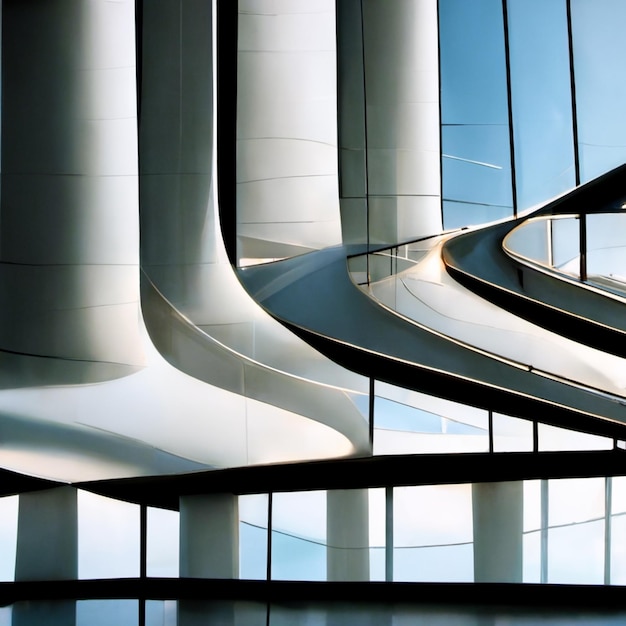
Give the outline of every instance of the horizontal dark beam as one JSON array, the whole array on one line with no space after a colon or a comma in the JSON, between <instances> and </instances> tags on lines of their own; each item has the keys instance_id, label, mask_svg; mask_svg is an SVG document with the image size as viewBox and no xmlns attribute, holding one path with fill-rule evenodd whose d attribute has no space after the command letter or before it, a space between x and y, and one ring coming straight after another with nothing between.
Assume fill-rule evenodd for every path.
<instances>
[{"instance_id":1,"label":"horizontal dark beam","mask_svg":"<svg viewBox=\"0 0 626 626\"><path fill-rule=\"evenodd\" d=\"M524 480L546 478L563 478L626 475L626 451L617 449L606 451L519 453L521 452L379 456L362 458L235 468L171 476L146 477L77 483L77 487L99 494L131 502L174 510L178 509L180 495L219 493L249 494L258 493L422 485Z\"/></svg>"},{"instance_id":2,"label":"horizontal dark beam","mask_svg":"<svg viewBox=\"0 0 626 626\"><path fill-rule=\"evenodd\" d=\"M67 484L54 481L25 475L6 469L0 469L0 497L14 495L22 493L46 489Z\"/></svg>"},{"instance_id":3,"label":"horizontal dark beam","mask_svg":"<svg viewBox=\"0 0 626 626\"><path fill-rule=\"evenodd\" d=\"M517 606L521 611L547 605L553 610L568 612L576 608L592 608L596 611L613 611L626 606L623 586L474 583L416 583L263 581L174 578L176 579L126 579L0 583L0 604L5 606L20 601L105 599L201 600L216 601L288 602L295 610L301 602L303 608L319 602L347 602L360 607L374 606L378 603L408 603L416 606L437 604L475 607L479 605L506 606L508 611Z\"/></svg>"}]
</instances>

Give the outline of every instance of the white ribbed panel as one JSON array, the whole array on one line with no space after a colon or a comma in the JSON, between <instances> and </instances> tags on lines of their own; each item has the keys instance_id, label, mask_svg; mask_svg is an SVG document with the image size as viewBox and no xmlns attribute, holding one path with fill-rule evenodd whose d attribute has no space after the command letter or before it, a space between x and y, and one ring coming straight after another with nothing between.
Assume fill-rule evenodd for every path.
<instances>
[{"instance_id":1,"label":"white ribbed panel","mask_svg":"<svg viewBox=\"0 0 626 626\"><path fill-rule=\"evenodd\" d=\"M132 0L116 2L51 0L33 7L30 3L6 3L3 9L3 90L2 185L0 261L0 348L14 352L91 361L104 361L138 365L144 361L138 333L138 230L134 7Z\"/></svg>"},{"instance_id":2,"label":"white ribbed panel","mask_svg":"<svg viewBox=\"0 0 626 626\"><path fill-rule=\"evenodd\" d=\"M339 6L339 108L340 124L342 211L345 242L397 243L441 231L438 48L437 0L347 0Z\"/></svg>"},{"instance_id":3,"label":"white ribbed panel","mask_svg":"<svg viewBox=\"0 0 626 626\"><path fill-rule=\"evenodd\" d=\"M319 0L304 3L287 0L242 0L239 5L237 136L237 213L238 259L273 258L289 256L339 243L341 239L337 181L335 32L334 3L330 0Z\"/></svg>"}]
</instances>

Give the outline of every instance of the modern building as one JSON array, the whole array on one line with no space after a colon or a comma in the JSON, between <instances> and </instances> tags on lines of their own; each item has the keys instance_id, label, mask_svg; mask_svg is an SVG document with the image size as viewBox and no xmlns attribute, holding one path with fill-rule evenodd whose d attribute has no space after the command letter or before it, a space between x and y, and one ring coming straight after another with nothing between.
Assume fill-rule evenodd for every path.
<instances>
[{"instance_id":1,"label":"modern building","mask_svg":"<svg viewBox=\"0 0 626 626\"><path fill-rule=\"evenodd\" d=\"M615 0L2 0L0 250L0 576L0 624L319 624L484 623L564 620L574 610L582 623L622 623L626 615L621 586L626 584L626 175L626 65L621 43L626 4Z\"/></svg>"}]
</instances>

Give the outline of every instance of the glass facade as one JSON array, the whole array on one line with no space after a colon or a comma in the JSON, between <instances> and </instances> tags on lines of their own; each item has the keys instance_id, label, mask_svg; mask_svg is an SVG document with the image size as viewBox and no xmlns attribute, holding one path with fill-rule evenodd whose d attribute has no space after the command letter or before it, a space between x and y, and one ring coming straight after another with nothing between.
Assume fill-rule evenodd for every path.
<instances>
[{"instance_id":1,"label":"glass facade","mask_svg":"<svg viewBox=\"0 0 626 626\"><path fill-rule=\"evenodd\" d=\"M590 294L624 305L626 262L621 193L597 183L572 210L520 217L525 212L603 175L626 159L625 71L620 34L626 21L626 4L618 0L393 0L257 0L201 2L87 1L36 6L2 1L2 195L0 205L0 465L8 476L0 503L0 582L20 591L22 583L101 584L102 597L0 608L0 624L30 624L47 612L53 623L190 624L206 615L216 623L296 623L298 604L199 602L196 579L246 594L245 582L282 583L523 583L618 586L626 584L626 481L619 460L626 442L626 367L619 349L587 343L583 332L536 323L526 310L551 296L532 280L544 275L582 291L551 308L580 319L573 302ZM110 600L128 579L148 585L161 579L197 591ZM466 276L454 275L452 242L468 242L461 230L503 221L482 231L478 244L460 245ZM624 341L623 315L598 323L591 305L586 320ZM302 618L321 625L332 612L319 603ZM473 287L475 257L493 280ZM67 38L67 24L79 24L85 38ZM506 299L522 291L517 311Z\"/></svg>"}]
</instances>

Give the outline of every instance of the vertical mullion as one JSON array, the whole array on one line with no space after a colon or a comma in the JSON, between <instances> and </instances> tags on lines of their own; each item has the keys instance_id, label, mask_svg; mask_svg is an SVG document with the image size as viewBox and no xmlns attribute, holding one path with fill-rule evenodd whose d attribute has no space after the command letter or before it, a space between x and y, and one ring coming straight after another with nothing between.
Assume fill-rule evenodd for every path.
<instances>
[{"instance_id":1,"label":"vertical mullion","mask_svg":"<svg viewBox=\"0 0 626 626\"><path fill-rule=\"evenodd\" d=\"M147 505L142 503L140 506L140 578L144 580L147 576Z\"/></svg>"},{"instance_id":2,"label":"vertical mullion","mask_svg":"<svg viewBox=\"0 0 626 626\"><path fill-rule=\"evenodd\" d=\"M394 563L393 552L394 548L393 515L393 487L386 487L385 496L386 496L385 503L385 582L393 582L393 567Z\"/></svg>"},{"instance_id":3,"label":"vertical mullion","mask_svg":"<svg viewBox=\"0 0 626 626\"><path fill-rule=\"evenodd\" d=\"M147 505L143 502L140 506L140 556L140 580L144 581L147 577ZM146 618L146 597L138 597L138 622L139 626L145 626Z\"/></svg>"},{"instance_id":4,"label":"vertical mullion","mask_svg":"<svg viewBox=\"0 0 626 626\"><path fill-rule=\"evenodd\" d=\"M605 519L604 532L605 536L604 547L604 585L611 585L611 551L612 529L612 519L611 515L612 509L612 477L608 475L605 479Z\"/></svg>"},{"instance_id":5,"label":"vertical mullion","mask_svg":"<svg viewBox=\"0 0 626 626\"><path fill-rule=\"evenodd\" d=\"M508 112L509 138L510 144L511 178L512 201L513 207L513 216L517 218L517 194L516 179L515 156L512 103L511 74L510 59L509 38L508 17L507 0L502 0L503 27L504 37L505 61L506 81Z\"/></svg>"},{"instance_id":6,"label":"vertical mullion","mask_svg":"<svg viewBox=\"0 0 626 626\"><path fill-rule=\"evenodd\" d=\"M272 561L272 527L273 523L272 519L273 505L273 492L270 491L268 494L268 508L267 523L268 527L267 544L266 569L266 579L268 582L271 581Z\"/></svg>"},{"instance_id":7,"label":"vertical mullion","mask_svg":"<svg viewBox=\"0 0 626 626\"><path fill-rule=\"evenodd\" d=\"M541 515L540 534L541 532L540 555L540 582L545 585L548 581L548 536L549 514L549 484L547 479L541 479L541 501L540 505Z\"/></svg>"},{"instance_id":8,"label":"vertical mullion","mask_svg":"<svg viewBox=\"0 0 626 626\"><path fill-rule=\"evenodd\" d=\"M575 185L578 186L581 182L580 169L579 146L577 112L576 93L574 63L573 36L572 27L571 0L566 0L567 25L568 37L569 64L570 68L570 83L572 107L572 127L574 151Z\"/></svg>"},{"instance_id":9,"label":"vertical mullion","mask_svg":"<svg viewBox=\"0 0 626 626\"><path fill-rule=\"evenodd\" d=\"M374 442L375 410L375 380L372 376L369 381L369 408L368 412L369 416L369 435L370 451L373 456L374 452Z\"/></svg>"}]
</instances>

